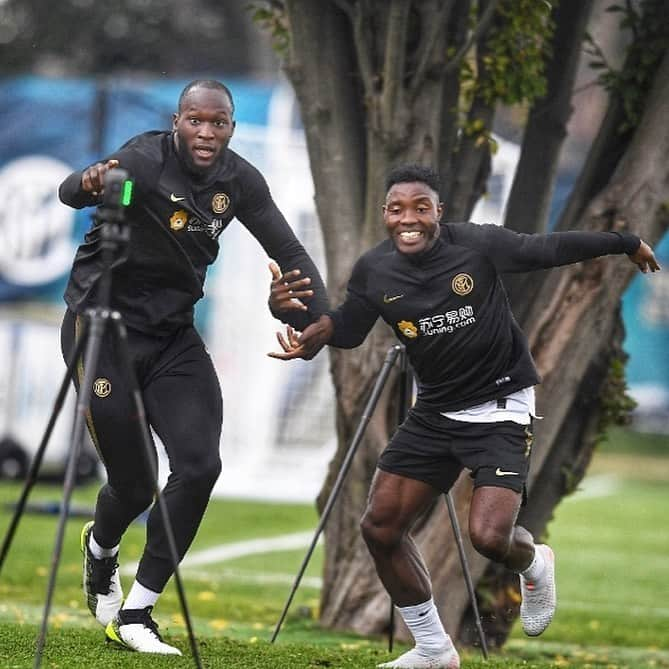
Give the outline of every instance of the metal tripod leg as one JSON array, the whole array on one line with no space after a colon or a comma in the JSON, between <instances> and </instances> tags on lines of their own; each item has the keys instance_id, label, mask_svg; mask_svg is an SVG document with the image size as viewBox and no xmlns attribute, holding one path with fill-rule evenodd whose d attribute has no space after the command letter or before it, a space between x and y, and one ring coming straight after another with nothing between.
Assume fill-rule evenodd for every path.
<instances>
[{"instance_id":1,"label":"metal tripod leg","mask_svg":"<svg viewBox=\"0 0 669 669\"><path fill-rule=\"evenodd\" d=\"M36 651L34 661L34 668L39 669L41 661L47 633L49 615L51 607L58 565L61 557L66 520L69 514L70 499L75 482L76 466L84 433L87 408L90 402L90 397L95 371L95 362L98 358L104 327L104 320L100 318L92 318L89 326L85 357L86 362L83 380L78 395L72 432L71 445L67 463L63 492L63 497L52 558L42 622L36 645Z\"/></svg>"},{"instance_id":2,"label":"metal tripod leg","mask_svg":"<svg viewBox=\"0 0 669 669\"><path fill-rule=\"evenodd\" d=\"M485 660L488 660L488 652L486 640L480 617L476 596L465 551L461 531L451 494L449 491L445 496L453 531L455 537L461 564L474 615L482 653Z\"/></svg>"},{"instance_id":3,"label":"metal tripod leg","mask_svg":"<svg viewBox=\"0 0 669 669\"><path fill-rule=\"evenodd\" d=\"M391 369L402 349L401 345L395 345L388 350L385 360L364 410L360 421L324 508L318 525L311 543L302 563L271 639L271 644L276 640L291 603L303 576L321 533L327 521L358 447L361 441L368 423L372 415Z\"/></svg>"}]
</instances>

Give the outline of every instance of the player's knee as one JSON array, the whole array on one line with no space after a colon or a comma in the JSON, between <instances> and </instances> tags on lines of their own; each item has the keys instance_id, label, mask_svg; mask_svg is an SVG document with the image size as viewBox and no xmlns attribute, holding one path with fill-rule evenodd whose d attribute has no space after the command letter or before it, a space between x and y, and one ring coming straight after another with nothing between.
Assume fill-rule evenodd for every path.
<instances>
[{"instance_id":1,"label":"player's knee","mask_svg":"<svg viewBox=\"0 0 669 669\"><path fill-rule=\"evenodd\" d=\"M138 515L151 506L154 494L154 486L149 479L145 480L141 479L133 482L125 482L121 485L111 485L106 486L100 491L99 500L105 497L111 498L115 500L128 510L131 515Z\"/></svg>"},{"instance_id":2,"label":"player's knee","mask_svg":"<svg viewBox=\"0 0 669 669\"><path fill-rule=\"evenodd\" d=\"M402 531L391 524L374 518L370 513L366 512L363 516L360 522L360 528L363 538L371 552L391 550L401 543L403 535Z\"/></svg>"},{"instance_id":3,"label":"player's knee","mask_svg":"<svg viewBox=\"0 0 669 669\"><path fill-rule=\"evenodd\" d=\"M217 453L215 454L193 460L182 471L180 477L185 484L199 491L210 491L216 482L221 472L222 466L220 457Z\"/></svg>"},{"instance_id":4,"label":"player's knee","mask_svg":"<svg viewBox=\"0 0 669 669\"><path fill-rule=\"evenodd\" d=\"M510 537L508 533L493 525L481 522L479 523L470 523L470 539L475 549L484 556L494 561L499 562L503 561L509 551L510 545Z\"/></svg>"}]
</instances>

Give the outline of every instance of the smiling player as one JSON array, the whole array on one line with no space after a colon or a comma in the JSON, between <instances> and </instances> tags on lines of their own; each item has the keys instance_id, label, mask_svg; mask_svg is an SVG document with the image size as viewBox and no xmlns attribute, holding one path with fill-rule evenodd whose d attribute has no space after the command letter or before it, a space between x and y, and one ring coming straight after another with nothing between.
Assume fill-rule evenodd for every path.
<instances>
[{"instance_id":1,"label":"smiling player","mask_svg":"<svg viewBox=\"0 0 669 669\"><path fill-rule=\"evenodd\" d=\"M354 266L344 303L297 335L292 328L278 338L284 353L268 354L279 359L312 358L325 344L348 349L361 345L379 316L389 325L405 348L418 381L417 401L379 459L361 528L382 582L416 641L414 649L379 667L411 669L456 669L460 663L458 654L443 627L433 600L429 574L410 532L415 522L433 503L436 496L449 490L464 467L470 470L474 484L468 531L473 545L482 555L521 575L521 621L527 635L540 635L552 620L556 605L553 551L547 545L536 545L530 533L515 523L523 499L532 442L532 421L535 411L533 386L540 381L524 336L512 316L499 274L506 272L522 272L564 265L608 254L626 254L643 272L660 269L650 247L633 234L613 232L575 232L523 235L495 225L441 223L438 175L428 168L408 164L389 174L383 216L389 238L362 256Z\"/></svg>"}]
</instances>

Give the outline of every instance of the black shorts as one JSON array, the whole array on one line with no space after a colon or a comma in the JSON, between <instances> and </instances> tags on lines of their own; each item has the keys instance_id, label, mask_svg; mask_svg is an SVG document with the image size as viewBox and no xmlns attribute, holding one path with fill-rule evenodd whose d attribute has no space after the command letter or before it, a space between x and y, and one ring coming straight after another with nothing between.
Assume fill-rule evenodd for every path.
<instances>
[{"instance_id":1,"label":"black shorts","mask_svg":"<svg viewBox=\"0 0 669 669\"><path fill-rule=\"evenodd\" d=\"M436 412L417 411L412 409L379 458L378 467L384 471L428 483L438 490L446 492L452 487L463 468L469 469L475 487L492 486L509 488L523 494L529 468L529 461L533 438L532 425L522 425L509 421L490 423L471 423L449 419Z\"/></svg>"}]
</instances>

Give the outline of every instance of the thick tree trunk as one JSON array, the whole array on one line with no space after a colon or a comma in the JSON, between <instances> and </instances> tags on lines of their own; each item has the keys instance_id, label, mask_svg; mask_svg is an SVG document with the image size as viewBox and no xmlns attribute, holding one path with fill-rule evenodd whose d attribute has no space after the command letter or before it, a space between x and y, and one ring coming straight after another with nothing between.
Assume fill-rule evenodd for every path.
<instances>
[{"instance_id":1,"label":"thick tree trunk","mask_svg":"<svg viewBox=\"0 0 669 669\"><path fill-rule=\"evenodd\" d=\"M324 239L328 272L328 286L331 300L337 304L344 294L346 281L354 260L366 249L361 240L365 194L366 157L365 148L365 130L359 120L363 116L361 86L354 74L357 68L349 20L330 3L319 3L318 7L306 7L302 0L290 0L286 2L291 34L291 44L284 68L296 91L307 136L307 145L315 188L315 203ZM313 41L318 35L318 47L307 51L302 46Z\"/></svg>"}]
</instances>

